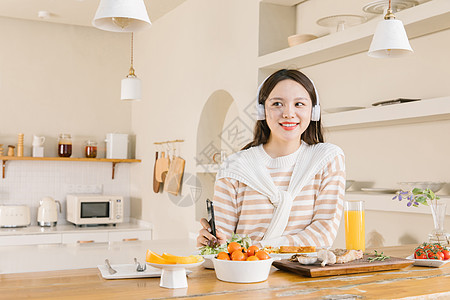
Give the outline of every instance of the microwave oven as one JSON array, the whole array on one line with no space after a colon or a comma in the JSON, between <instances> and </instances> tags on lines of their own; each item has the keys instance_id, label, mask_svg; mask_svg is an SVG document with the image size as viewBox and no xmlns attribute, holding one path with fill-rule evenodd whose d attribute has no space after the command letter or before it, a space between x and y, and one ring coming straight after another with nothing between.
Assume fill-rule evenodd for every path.
<instances>
[{"instance_id":1,"label":"microwave oven","mask_svg":"<svg viewBox=\"0 0 450 300\"><path fill-rule=\"evenodd\" d=\"M122 196L90 194L67 194L66 205L67 221L76 225L94 225L111 224L115 225L123 222L123 198Z\"/></svg>"}]
</instances>

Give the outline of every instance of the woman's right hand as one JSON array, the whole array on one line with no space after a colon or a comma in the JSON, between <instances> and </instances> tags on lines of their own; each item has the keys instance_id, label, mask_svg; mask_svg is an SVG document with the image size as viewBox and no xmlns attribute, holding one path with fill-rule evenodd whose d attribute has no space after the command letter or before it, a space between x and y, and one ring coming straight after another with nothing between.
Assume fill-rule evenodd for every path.
<instances>
[{"instance_id":1,"label":"woman's right hand","mask_svg":"<svg viewBox=\"0 0 450 300\"><path fill-rule=\"evenodd\" d=\"M220 245L226 243L226 238L225 234L221 232L217 227L216 232L216 237L210 233L211 228L209 223L205 218L201 218L200 222L203 228L199 231L199 235L197 238L197 247L199 247L209 245L211 246L211 242L218 242L219 244Z\"/></svg>"}]
</instances>

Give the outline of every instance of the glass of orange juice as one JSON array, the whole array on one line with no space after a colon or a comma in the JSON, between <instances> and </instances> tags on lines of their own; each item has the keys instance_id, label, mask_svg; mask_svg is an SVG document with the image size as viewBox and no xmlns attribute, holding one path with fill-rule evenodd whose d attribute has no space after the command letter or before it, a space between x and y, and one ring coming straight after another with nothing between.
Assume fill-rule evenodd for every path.
<instances>
[{"instance_id":1,"label":"glass of orange juice","mask_svg":"<svg viewBox=\"0 0 450 300\"><path fill-rule=\"evenodd\" d=\"M346 249L360 250L365 251L365 220L364 205L364 201L345 201L344 204L345 228Z\"/></svg>"}]
</instances>

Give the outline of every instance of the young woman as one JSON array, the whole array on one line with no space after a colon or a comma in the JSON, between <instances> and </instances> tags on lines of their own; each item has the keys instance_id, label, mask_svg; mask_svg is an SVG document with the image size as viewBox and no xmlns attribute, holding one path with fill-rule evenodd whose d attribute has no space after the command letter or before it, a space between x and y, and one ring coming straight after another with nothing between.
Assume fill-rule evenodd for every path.
<instances>
[{"instance_id":1,"label":"young woman","mask_svg":"<svg viewBox=\"0 0 450 300\"><path fill-rule=\"evenodd\" d=\"M312 81L298 70L284 69L274 73L264 81L258 93L258 120L255 127L254 140L243 148L243 150L230 156L221 166L216 178L214 198L215 214L218 241L222 244L234 233L249 236L255 245L264 246L294 245L299 246L331 246L336 236L342 215L345 186L345 177L344 154L339 147L323 142L318 94ZM198 246L205 245L216 238L211 234L207 220L201 219L202 228L197 239Z\"/></svg>"}]
</instances>

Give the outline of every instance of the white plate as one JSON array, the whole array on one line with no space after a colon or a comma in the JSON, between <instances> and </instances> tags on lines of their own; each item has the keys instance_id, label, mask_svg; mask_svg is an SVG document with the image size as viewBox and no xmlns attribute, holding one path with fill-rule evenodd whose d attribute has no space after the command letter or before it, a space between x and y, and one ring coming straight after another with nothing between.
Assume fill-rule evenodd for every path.
<instances>
[{"instance_id":1,"label":"white plate","mask_svg":"<svg viewBox=\"0 0 450 300\"><path fill-rule=\"evenodd\" d=\"M306 253L269 253L269 256L275 258L284 259L288 259L292 257L295 254L307 255L308 256L315 257L317 256L317 252L308 252Z\"/></svg>"},{"instance_id":2,"label":"white plate","mask_svg":"<svg viewBox=\"0 0 450 300\"><path fill-rule=\"evenodd\" d=\"M136 272L136 264L119 264L115 265L110 266L118 272L114 274L109 274L108 269L105 265L99 265L97 266L101 273L103 278L108 279L112 279L135 278L157 277L161 277L161 270L153 267L147 266L146 270L142 272Z\"/></svg>"},{"instance_id":3,"label":"white plate","mask_svg":"<svg viewBox=\"0 0 450 300\"><path fill-rule=\"evenodd\" d=\"M375 193L393 194L394 194L398 191L397 189L381 188L361 188L361 191Z\"/></svg>"},{"instance_id":4,"label":"white plate","mask_svg":"<svg viewBox=\"0 0 450 300\"><path fill-rule=\"evenodd\" d=\"M443 260L427 259L414 259L414 255L411 255L405 258L414 261L413 265L419 266L436 267L438 268L439 267L449 262L450 262L450 260L442 261Z\"/></svg>"},{"instance_id":5,"label":"white plate","mask_svg":"<svg viewBox=\"0 0 450 300\"><path fill-rule=\"evenodd\" d=\"M354 106L349 106L347 107L337 107L327 108L323 110L328 113L333 113L349 111L363 109L366 107Z\"/></svg>"},{"instance_id":6,"label":"white plate","mask_svg":"<svg viewBox=\"0 0 450 300\"><path fill-rule=\"evenodd\" d=\"M146 262L148 263L146 264L159 269L173 270L182 269L188 269L196 267L201 265L204 263L204 259L203 261L191 264L159 264Z\"/></svg>"}]
</instances>

